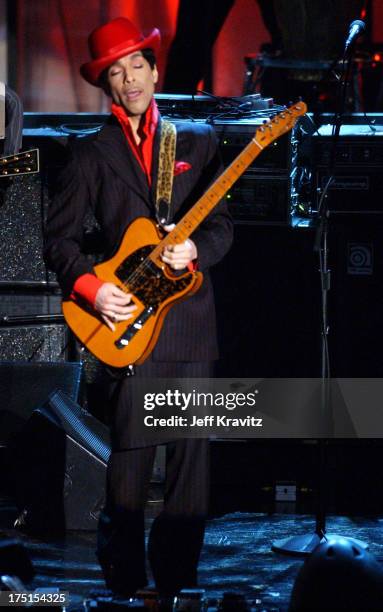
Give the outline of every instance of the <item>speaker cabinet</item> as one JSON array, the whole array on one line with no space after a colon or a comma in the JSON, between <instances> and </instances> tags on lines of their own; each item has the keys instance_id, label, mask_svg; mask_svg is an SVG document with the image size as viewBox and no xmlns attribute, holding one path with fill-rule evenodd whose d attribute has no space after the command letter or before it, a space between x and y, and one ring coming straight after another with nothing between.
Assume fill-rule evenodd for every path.
<instances>
[{"instance_id":1,"label":"speaker cabinet","mask_svg":"<svg viewBox=\"0 0 383 612\"><path fill-rule=\"evenodd\" d=\"M55 281L55 276L47 270L42 256L43 248L43 225L45 214L48 204L48 194L39 174L34 174L7 179L3 179L0 184L0 240L3 247L0 251L0 281L5 282L32 282Z\"/></svg>"},{"instance_id":2,"label":"speaker cabinet","mask_svg":"<svg viewBox=\"0 0 383 612\"><path fill-rule=\"evenodd\" d=\"M354 219L331 219L330 247L331 289L329 293L329 318L330 332L329 339L332 375L340 377L381 377L383 372L383 357L382 353L383 337L382 315L383 305L383 251L382 242L383 220L364 216Z\"/></svg>"}]
</instances>

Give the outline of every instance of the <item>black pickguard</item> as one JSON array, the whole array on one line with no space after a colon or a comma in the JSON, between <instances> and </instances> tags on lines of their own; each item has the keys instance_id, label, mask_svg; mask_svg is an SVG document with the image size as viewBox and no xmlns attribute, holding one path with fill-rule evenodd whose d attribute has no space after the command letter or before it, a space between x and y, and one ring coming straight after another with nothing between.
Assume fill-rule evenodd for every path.
<instances>
[{"instance_id":1,"label":"black pickguard","mask_svg":"<svg viewBox=\"0 0 383 612\"><path fill-rule=\"evenodd\" d=\"M167 299L188 287L190 285L191 275L187 275L187 277L170 279L165 276L161 268L151 261L148 257L155 247L155 245L147 245L139 249L126 258L122 264L116 269L115 274L123 284L127 286L132 293L147 307L152 307L154 311Z\"/></svg>"}]
</instances>

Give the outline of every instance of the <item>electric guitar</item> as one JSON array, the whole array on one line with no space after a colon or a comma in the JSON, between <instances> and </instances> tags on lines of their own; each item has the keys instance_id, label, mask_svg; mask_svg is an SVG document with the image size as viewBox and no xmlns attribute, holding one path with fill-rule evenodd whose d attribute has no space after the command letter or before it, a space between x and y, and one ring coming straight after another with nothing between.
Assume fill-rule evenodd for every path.
<instances>
[{"instance_id":1,"label":"electric guitar","mask_svg":"<svg viewBox=\"0 0 383 612\"><path fill-rule=\"evenodd\" d=\"M183 243L195 230L219 202L225 194L263 149L280 136L291 130L299 117L305 114L307 107L302 101L293 105L258 127L252 140L178 223L172 231L165 236L153 220L139 217L129 225L125 232L118 250L112 258L94 267L96 276L106 282L112 282L128 293L132 293L132 301L137 307L132 318L115 324L115 331L111 331L102 320L99 314L84 302L71 299L63 302L63 314L69 326L77 337L100 361L117 368L143 363L153 349L159 336L165 317L170 308L195 293L199 288L203 279L202 272L190 270L178 276L160 259L165 246Z\"/></svg>"},{"instance_id":2,"label":"electric guitar","mask_svg":"<svg viewBox=\"0 0 383 612\"><path fill-rule=\"evenodd\" d=\"M3 157L0 157L0 178L21 175L30 174L39 172L39 149L32 149L30 150L21 152L16 154Z\"/></svg>"}]
</instances>

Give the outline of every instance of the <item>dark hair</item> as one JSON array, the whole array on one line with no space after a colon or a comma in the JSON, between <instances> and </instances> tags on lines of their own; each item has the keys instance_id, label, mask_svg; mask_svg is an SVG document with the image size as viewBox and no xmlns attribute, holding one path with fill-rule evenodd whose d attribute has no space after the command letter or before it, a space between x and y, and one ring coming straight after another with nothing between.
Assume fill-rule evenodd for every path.
<instances>
[{"instance_id":1,"label":"dark hair","mask_svg":"<svg viewBox=\"0 0 383 612\"><path fill-rule=\"evenodd\" d=\"M153 49L149 48L144 48L143 50L142 48L142 53L143 57L147 60L152 70L153 70L156 64L156 59L155 54Z\"/></svg>"},{"instance_id":2,"label":"dark hair","mask_svg":"<svg viewBox=\"0 0 383 612\"><path fill-rule=\"evenodd\" d=\"M108 71L110 67L109 66L103 70L100 75L98 81L98 85L104 90L107 95L110 95L108 79ZM151 69L153 70L156 64L156 59L155 54L153 49L149 48L145 48L141 50L141 52L144 58L149 64Z\"/></svg>"}]
</instances>

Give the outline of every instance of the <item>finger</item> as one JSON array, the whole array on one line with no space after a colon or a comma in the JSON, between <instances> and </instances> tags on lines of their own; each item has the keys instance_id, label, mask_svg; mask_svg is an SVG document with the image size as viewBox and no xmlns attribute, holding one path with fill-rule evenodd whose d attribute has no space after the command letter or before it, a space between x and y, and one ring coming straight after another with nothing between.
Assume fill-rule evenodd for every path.
<instances>
[{"instance_id":1,"label":"finger","mask_svg":"<svg viewBox=\"0 0 383 612\"><path fill-rule=\"evenodd\" d=\"M128 299L119 297L117 296L111 295L104 299L103 305L108 309L113 309L114 306L123 307L131 306L135 306L134 302Z\"/></svg>"},{"instance_id":2,"label":"finger","mask_svg":"<svg viewBox=\"0 0 383 612\"><path fill-rule=\"evenodd\" d=\"M130 293L128 293L117 286L113 286L112 292L112 296L113 295L120 298L127 299L130 301L132 298L132 294Z\"/></svg>"},{"instance_id":3,"label":"finger","mask_svg":"<svg viewBox=\"0 0 383 612\"><path fill-rule=\"evenodd\" d=\"M173 259L171 256L168 256L164 254L161 257L162 261L163 261L168 264L172 264L174 260Z\"/></svg>"},{"instance_id":4,"label":"finger","mask_svg":"<svg viewBox=\"0 0 383 612\"><path fill-rule=\"evenodd\" d=\"M102 314L108 317L110 321L114 322L113 323L127 320L133 317L133 315L128 312L129 313L122 313L116 312L113 308L113 310L102 311L104 312Z\"/></svg>"},{"instance_id":5,"label":"finger","mask_svg":"<svg viewBox=\"0 0 383 612\"><path fill-rule=\"evenodd\" d=\"M174 245L173 247L173 251L174 253L187 252L189 253L191 250L191 245L189 242L185 242L183 243Z\"/></svg>"},{"instance_id":6,"label":"finger","mask_svg":"<svg viewBox=\"0 0 383 612\"><path fill-rule=\"evenodd\" d=\"M136 305L125 306L121 306L116 304L109 303L105 311L108 315L110 311L112 314L112 316L121 315L126 315L132 312L137 309Z\"/></svg>"},{"instance_id":7,"label":"finger","mask_svg":"<svg viewBox=\"0 0 383 612\"><path fill-rule=\"evenodd\" d=\"M180 252L182 253L172 254L165 254L165 252L162 256L163 261L167 263L179 263L184 262L188 263L189 262L191 258L189 253L188 253Z\"/></svg>"},{"instance_id":8,"label":"finger","mask_svg":"<svg viewBox=\"0 0 383 612\"><path fill-rule=\"evenodd\" d=\"M129 301L128 302L124 299L117 298L116 296L109 296L109 297L105 299L102 305L103 308L101 310L105 309L109 310L113 310L115 307L118 308L132 307L136 305L133 302Z\"/></svg>"},{"instance_id":9,"label":"finger","mask_svg":"<svg viewBox=\"0 0 383 612\"><path fill-rule=\"evenodd\" d=\"M176 262L172 262L168 261L170 262L164 262L172 269L177 270L181 270L187 268L189 262L187 261Z\"/></svg>"},{"instance_id":10,"label":"finger","mask_svg":"<svg viewBox=\"0 0 383 612\"><path fill-rule=\"evenodd\" d=\"M101 316L103 320L107 326L111 331L115 331L115 326L112 322L109 317L103 314Z\"/></svg>"},{"instance_id":11,"label":"finger","mask_svg":"<svg viewBox=\"0 0 383 612\"><path fill-rule=\"evenodd\" d=\"M135 310L138 306L133 302L128 302L128 303L124 300L120 300L113 295L105 300L101 309L102 312L106 312L108 310L112 310L112 311L116 310L125 309L131 309L131 311Z\"/></svg>"},{"instance_id":12,"label":"finger","mask_svg":"<svg viewBox=\"0 0 383 612\"><path fill-rule=\"evenodd\" d=\"M163 229L165 229L165 231L170 232L175 228L175 224L173 224L175 223L163 226Z\"/></svg>"},{"instance_id":13,"label":"finger","mask_svg":"<svg viewBox=\"0 0 383 612\"><path fill-rule=\"evenodd\" d=\"M167 257L171 259L188 258L190 258L190 254L191 254L190 250L184 248L183 246L179 245L174 245L174 248L171 250L167 248L164 250L163 254ZM182 248L178 248L176 247L181 247Z\"/></svg>"}]
</instances>

